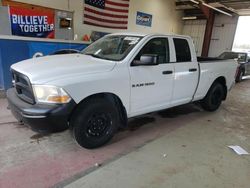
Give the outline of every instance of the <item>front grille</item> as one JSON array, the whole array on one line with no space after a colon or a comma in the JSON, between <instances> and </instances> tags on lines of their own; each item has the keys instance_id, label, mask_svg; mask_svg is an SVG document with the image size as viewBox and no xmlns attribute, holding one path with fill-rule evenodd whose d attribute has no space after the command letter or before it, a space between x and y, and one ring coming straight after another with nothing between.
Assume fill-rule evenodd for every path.
<instances>
[{"instance_id":1,"label":"front grille","mask_svg":"<svg viewBox=\"0 0 250 188\"><path fill-rule=\"evenodd\" d=\"M13 84L16 90L18 97L25 101L26 102L31 103L29 104L34 104L35 102L35 100L33 92L32 87L31 85L28 77L16 71L12 70L11 69L13 80Z\"/></svg>"}]
</instances>

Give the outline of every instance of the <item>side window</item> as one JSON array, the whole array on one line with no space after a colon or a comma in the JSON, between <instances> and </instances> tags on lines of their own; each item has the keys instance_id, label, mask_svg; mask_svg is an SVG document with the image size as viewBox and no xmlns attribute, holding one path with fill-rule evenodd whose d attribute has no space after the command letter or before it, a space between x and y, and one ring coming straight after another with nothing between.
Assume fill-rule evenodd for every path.
<instances>
[{"instance_id":1,"label":"side window","mask_svg":"<svg viewBox=\"0 0 250 188\"><path fill-rule=\"evenodd\" d=\"M185 39L174 38L173 40L174 40L175 49L176 53L176 58L177 62L190 62L191 60L191 54L189 46L188 41Z\"/></svg>"},{"instance_id":2,"label":"side window","mask_svg":"<svg viewBox=\"0 0 250 188\"><path fill-rule=\"evenodd\" d=\"M157 54L159 58L159 62L158 63L160 64L169 62L169 48L168 39L166 38L156 38L151 40L147 43L145 45L138 54L135 59L136 60L140 60L140 57L145 54Z\"/></svg>"}]
</instances>

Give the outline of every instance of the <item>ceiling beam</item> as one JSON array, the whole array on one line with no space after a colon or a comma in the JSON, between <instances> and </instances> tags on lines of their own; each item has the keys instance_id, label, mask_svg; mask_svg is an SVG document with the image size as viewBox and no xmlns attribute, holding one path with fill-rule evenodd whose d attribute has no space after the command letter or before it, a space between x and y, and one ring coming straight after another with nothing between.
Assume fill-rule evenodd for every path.
<instances>
[{"instance_id":1,"label":"ceiling beam","mask_svg":"<svg viewBox=\"0 0 250 188\"><path fill-rule=\"evenodd\" d=\"M176 10L184 10L185 12L185 16L197 16L193 11L200 9L203 13L204 14L203 18L204 20L204 15L207 20L209 16L209 14L204 7L206 7L222 14L232 17L234 13L235 14L238 14L238 12L234 9L218 2L216 3L207 3L203 1L205 0L184 0L180 1L177 1L176 4ZM190 12L186 12L186 10L190 10ZM224 2L226 1L224 0L223 0ZM232 0L235 1L237 0ZM200 14L199 17L200 19Z\"/></svg>"},{"instance_id":2,"label":"ceiling beam","mask_svg":"<svg viewBox=\"0 0 250 188\"><path fill-rule=\"evenodd\" d=\"M205 2L210 3L242 3L247 2L248 4L249 0L208 0Z\"/></svg>"},{"instance_id":3,"label":"ceiling beam","mask_svg":"<svg viewBox=\"0 0 250 188\"><path fill-rule=\"evenodd\" d=\"M194 4L195 5L202 5L214 10L221 13L227 15L227 16L231 16L233 15L229 13L220 9L210 5L206 3L202 0L189 0L189 2ZM185 1L180 1L177 3L180 3L189 4L187 0L183 0ZM207 15L206 16L207 18Z\"/></svg>"},{"instance_id":4,"label":"ceiling beam","mask_svg":"<svg viewBox=\"0 0 250 188\"><path fill-rule=\"evenodd\" d=\"M179 1L175 3L176 5L176 10L181 10L190 9L199 8L198 5L196 5L190 1L188 0L184 0L186 1Z\"/></svg>"},{"instance_id":5,"label":"ceiling beam","mask_svg":"<svg viewBox=\"0 0 250 188\"><path fill-rule=\"evenodd\" d=\"M232 17L232 14L231 14L227 12L212 6L206 3L202 2L202 6L203 5L216 11L226 15Z\"/></svg>"},{"instance_id":6,"label":"ceiling beam","mask_svg":"<svg viewBox=\"0 0 250 188\"><path fill-rule=\"evenodd\" d=\"M202 49L202 56L204 57L208 57L208 56L211 40L213 28L215 17L215 12L214 10L209 8L210 7L207 7L202 4L200 4L200 7L207 19L206 27L204 37Z\"/></svg>"},{"instance_id":7,"label":"ceiling beam","mask_svg":"<svg viewBox=\"0 0 250 188\"><path fill-rule=\"evenodd\" d=\"M234 9L230 7L224 5L224 4L217 2L215 3L209 3L209 5L210 5L217 8L223 8L231 12L238 14L238 12Z\"/></svg>"},{"instance_id":8,"label":"ceiling beam","mask_svg":"<svg viewBox=\"0 0 250 188\"><path fill-rule=\"evenodd\" d=\"M209 19L211 12L210 14L211 11L212 10L202 4L200 4L200 8L204 15L205 15L206 19Z\"/></svg>"}]
</instances>

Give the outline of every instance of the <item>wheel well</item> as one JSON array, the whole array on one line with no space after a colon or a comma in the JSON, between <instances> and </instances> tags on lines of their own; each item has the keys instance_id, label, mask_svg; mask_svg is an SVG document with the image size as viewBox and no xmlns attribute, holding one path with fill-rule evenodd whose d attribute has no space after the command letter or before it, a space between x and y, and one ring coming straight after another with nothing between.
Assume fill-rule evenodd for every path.
<instances>
[{"instance_id":1,"label":"wheel well","mask_svg":"<svg viewBox=\"0 0 250 188\"><path fill-rule=\"evenodd\" d=\"M121 125L121 128L127 126L127 112L120 98L116 95L112 93L97 93L99 94L94 94L89 96L84 99L79 103L76 106L71 113L71 114L69 118L69 123L70 121L70 119L77 110L79 106L90 100L92 100L96 98L102 98L109 101L110 102L114 104L117 108L119 113Z\"/></svg>"},{"instance_id":2,"label":"wheel well","mask_svg":"<svg viewBox=\"0 0 250 188\"><path fill-rule=\"evenodd\" d=\"M223 98L223 100L225 100L227 96L227 88L226 81L225 77L221 76L222 77L218 77L213 83L213 84L217 82L219 82L221 85L222 83L222 85L224 89L224 94L225 94Z\"/></svg>"}]
</instances>

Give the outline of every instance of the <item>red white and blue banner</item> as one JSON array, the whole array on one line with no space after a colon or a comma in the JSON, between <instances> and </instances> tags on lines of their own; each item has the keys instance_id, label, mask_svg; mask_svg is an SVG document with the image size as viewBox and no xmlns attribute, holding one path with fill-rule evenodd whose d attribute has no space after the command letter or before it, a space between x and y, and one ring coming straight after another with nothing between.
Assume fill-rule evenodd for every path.
<instances>
[{"instance_id":1,"label":"red white and blue banner","mask_svg":"<svg viewBox=\"0 0 250 188\"><path fill-rule=\"evenodd\" d=\"M31 37L46 38L54 38L55 36L55 27L54 20L55 14L53 10L35 10L26 8L16 7L10 7L10 15L11 25L12 35Z\"/></svg>"}]
</instances>

